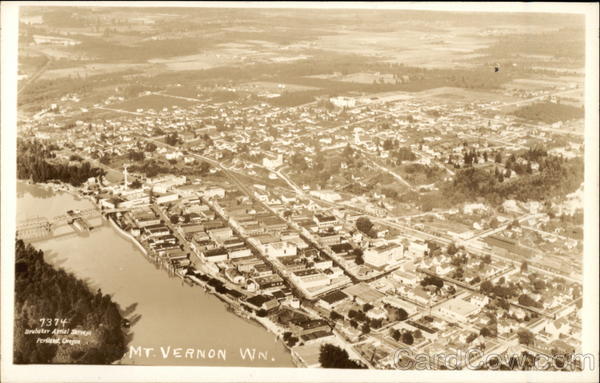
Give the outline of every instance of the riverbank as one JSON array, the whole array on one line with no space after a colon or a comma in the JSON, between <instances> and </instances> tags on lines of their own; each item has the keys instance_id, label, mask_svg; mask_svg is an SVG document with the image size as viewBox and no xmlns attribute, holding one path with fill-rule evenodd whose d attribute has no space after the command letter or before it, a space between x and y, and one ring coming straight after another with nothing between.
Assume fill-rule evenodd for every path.
<instances>
[{"instance_id":1,"label":"riverbank","mask_svg":"<svg viewBox=\"0 0 600 383\"><path fill-rule=\"evenodd\" d=\"M222 302L226 304L229 311L233 313L238 317L258 325L265 329L274 336L280 342L291 356L291 349L283 340L283 334L285 330L273 323L270 319L262 317L258 317L254 312L238 300L231 297L226 293L219 293L216 288L208 283L203 277L216 279L223 283L227 282L213 276L209 276L200 272L193 267L191 271L187 270L185 274L180 273L172 269L167 265L165 268L170 277L175 276L180 278L184 281L203 288L204 292L214 296ZM160 261L158 256L151 257L152 251L144 247L137 238L122 228L112 217L108 217L108 219L118 232L134 243L141 250L148 260L155 264L158 263L163 267L165 260Z\"/></svg>"},{"instance_id":2,"label":"riverbank","mask_svg":"<svg viewBox=\"0 0 600 383\"><path fill-rule=\"evenodd\" d=\"M126 351L128 332L122 327L123 319L123 309L109 296L93 290L87 282L47 262L42 251L18 239L15 248L15 332L13 361L19 364L65 363L72 364L111 364L121 359ZM44 317L41 327L30 329L31 318ZM31 341L32 334L27 331L33 331L33 334L41 334L35 342ZM48 348L46 344L57 345L53 348ZM77 311L73 312L72 307L78 307ZM102 336L97 332L102 327ZM26 270L37 270L33 274ZM64 295L65 290L70 293Z\"/></svg>"},{"instance_id":3,"label":"riverbank","mask_svg":"<svg viewBox=\"0 0 600 383\"><path fill-rule=\"evenodd\" d=\"M110 214L101 214L110 222L110 226L114 228L116 232L137 248L149 262L161 269L164 269L169 277L176 277L193 286L198 285L203 288L204 292L216 297L219 301L225 304L229 312L233 313L237 317L246 321L253 325L257 325L264 329L269 333L275 336L275 340L279 342L291 356L291 350L282 339L283 330L267 318L257 317L255 313L248 311L240 301L232 298L225 294L221 294L212 286L205 282L198 279L192 282L188 275L176 272L173 268L169 267L168 261L152 254L152 250L148 249L136 237L119 225L118 219ZM29 185L42 187L43 189L57 193L64 192L76 198L90 201L99 212L103 211L97 204L94 198L83 194L79 189L67 184L49 183L37 184L30 181L25 181ZM215 276L210 277L226 283ZM194 272L199 272L194 269Z\"/></svg>"},{"instance_id":4,"label":"riverbank","mask_svg":"<svg viewBox=\"0 0 600 383\"><path fill-rule=\"evenodd\" d=\"M53 238L39 242L39 247L46 253L48 262L75 274L79 278L88 281L95 290L100 289L111 296L120 305L131 322L129 347L169 347L227 349L227 359L201 361L172 356L164 357L159 353L150 357L141 357L127 353L118 363L124 365L160 365L274 367L294 367L289 349L262 325L231 304L218 293L192 284L184 273L179 274L165 273L172 277L166 278L162 268L154 263L151 254L147 257L133 236L125 229L111 223L94 230L92 235ZM23 220L37 216L48 218L59 215L70 209L87 210L98 207L92 203L94 197L81 199L82 195L64 192L71 188L20 182L18 183L17 218ZM251 359L243 357L238 350L247 348L265 351L275 359Z\"/></svg>"}]
</instances>

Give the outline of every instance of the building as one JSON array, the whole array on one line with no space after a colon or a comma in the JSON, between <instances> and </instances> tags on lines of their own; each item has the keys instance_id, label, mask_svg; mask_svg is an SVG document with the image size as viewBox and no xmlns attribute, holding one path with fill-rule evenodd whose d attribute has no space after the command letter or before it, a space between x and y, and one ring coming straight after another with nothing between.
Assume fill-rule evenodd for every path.
<instances>
[{"instance_id":1,"label":"building","mask_svg":"<svg viewBox=\"0 0 600 383\"><path fill-rule=\"evenodd\" d=\"M351 108L356 106L356 99L348 97L338 96L340 97L333 97L329 99L330 102L337 107L342 108L350 107Z\"/></svg>"},{"instance_id":2,"label":"building","mask_svg":"<svg viewBox=\"0 0 600 383\"><path fill-rule=\"evenodd\" d=\"M404 249L403 245L399 244L387 244L375 248L367 249L364 253L363 258L365 263L373 267L378 268L383 268L389 264L393 264L397 262L402 258L404 253Z\"/></svg>"},{"instance_id":3,"label":"building","mask_svg":"<svg viewBox=\"0 0 600 383\"><path fill-rule=\"evenodd\" d=\"M337 219L332 215L319 214L315 214L313 219L314 221L317 225L319 229L333 228L338 225L337 224Z\"/></svg>"},{"instance_id":4,"label":"building","mask_svg":"<svg viewBox=\"0 0 600 383\"><path fill-rule=\"evenodd\" d=\"M158 196L155 197L155 202L158 204L162 204L176 201L179 199L179 195L175 193L169 193L171 194L166 194Z\"/></svg>"},{"instance_id":5,"label":"building","mask_svg":"<svg viewBox=\"0 0 600 383\"><path fill-rule=\"evenodd\" d=\"M250 307L256 310L263 310L268 311L275 308L279 307L279 302L274 298L269 296L263 295L257 295L247 299L246 302Z\"/></svg>"},{"instance_id":6,"label":"building","mask_svg":"<svg viewBox=\"0 0 600 383\"><path fill-rule=\"evenodd\" d=\"M263 166L269 169L274 169L281 166L283 163L283 158L282 154L278 154L276 155L268 153L263 159L262 162Z\"/></svg>"},{"instance_id":7,"label":"building","mask_svg":"<svg viewBox=\"0 0 600 383\"><path fill-rule=\"evenodd\" d=\"M420 280L419 276L414 273L406 271L399 270L395 270L391 275L393 279L405 285L409 286L414 287L418 284Z\"/></svg>"},{"instance_id":8,"label":"building","mask_svg":"<svg viewBox=\"0 0 600 383\"><path fill-rule=\"evenodd\" d=\"M217 262L222 262L227 260L228 258L228 253L226 249L222 248L218 248L214 249L205 251L202 254L205 261L214 263Z\"/></svg>"},{"instance_id":9,"label":"building","mask_svg":"<svg viewBox=\"0 0 600 383\"><path fill-rule=\"evenodd\" d=\"M327 310L331 311L340 304L344 302L349 301L349 297L340 290L335 290L321 297L317 303L319 305Z\"/></svg>"},{"instance_id":10,"label":"building","mask_svg":"<svg viewBox=\"0 0 600 383\"><path fill-rule=\"evenodd\" d=\"M221 228L216 228L208 230L207 231L208 234L212 240L220 242L224 242L227 240L231 239L233 235L233 230L229 227L219 227Z\"/></svg>"},{"instance_id":11,"label":"building","mask_svg":"<svg viewBox=\"0 0 600 383\"><path fill-rule=\"evenodd\" d=\"M480 311L480 307L477 305L464 300L460 298L454 298L443 303L436 308L438 314L445 318L459 322L468 322L468 317Z\"/></svg>"},{"instance_id":12,"label":"building","mask_svg":"<svg viewBox=\"0 0 600 383\"><path fill-rule=\"evenodd\" d=\"M285 241L281 241L279 242L274 242L268 243L264 245L264 251L267 256L276 257L288 256L297 254L297 249L296 245L291 242Z\"/></svg>"},{"instance_id":13,"label":"building","mask_svg":"<svg viewBox=\"0 0 600 383\"><path fill-rule=\"evenodd\" d=\"M350 286L342 290L345 294L349 296L357 303L361 305L368 303L372 304L378 301L385 296L384 294L375 289L371 287L367 284L363 282Z\"/></svg>"}]
</instances>

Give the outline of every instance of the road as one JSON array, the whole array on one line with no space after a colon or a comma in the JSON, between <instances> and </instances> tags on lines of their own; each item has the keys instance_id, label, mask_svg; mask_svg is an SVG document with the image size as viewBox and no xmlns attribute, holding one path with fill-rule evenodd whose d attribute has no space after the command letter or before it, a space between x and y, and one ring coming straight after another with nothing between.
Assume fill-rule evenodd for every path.
<instances>
[{"instance_id":1,"label":"road","mask_svg":"<svg viewBox=\"0 0 600 383\"><path fill-rule=\"evenodd\" d=\"M137 116L143 116L146 114L135 112L129 111L121 109L110 108L108 107L99 106L94 108L97 108L95 109L110 111L116 112L129 114Z\"/></svg>"},{"instance_id":2,"label":"road","mask_svg":"<svg viewBox=\"0 0 600 383\"><path fill-rule=\"evenodd\" d=\"M493 235L502 231L506 230L513 221L502 225L496 228L489 229L479 233L468 239L468 241L475 241L481 238L484 238ZM544 216L544 214L538 213L531 213L523 215L517 219L518 223L528 220L532 218L536 218Z\"/></svg>"},{"instance_id":3,"label":"road","mask_svg":"<svg viewBox=\"0 0 600 383\"><path fill-rule=\"evenodd\" d=\"M547 99L548 97L559 96L563 96L567 94L578 92L582 92L581 91L580 89L570 89L568 90L561 91L553 94L537 96L528 99L505 103L504 103L498 106L500 107L513 106L519 106L519 105L528 103L540 100Z\"/></svg>"},{"instance_id":4,"label":"road","mask_svg":"<svg viewBox=\"0 0 600 383\"><path fill-rule=\"evenodd\" d=\"M38 52L41 53L46 59L46 61L44 65L33 74L30 78L25 80L21 87L21 88L18 89L17 96L31 84L35 82L45 71L48 67L50 65L51 61L50 57L43 53L44 52Z\"/></svg>"}]
</instances>

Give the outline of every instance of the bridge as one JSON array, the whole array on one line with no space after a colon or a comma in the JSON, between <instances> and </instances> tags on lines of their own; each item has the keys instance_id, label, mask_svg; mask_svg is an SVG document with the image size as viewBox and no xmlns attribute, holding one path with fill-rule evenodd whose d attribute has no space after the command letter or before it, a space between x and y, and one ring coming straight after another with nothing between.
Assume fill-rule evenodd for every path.
<instances>
[{"instance_id":1,"label":"bridge","mask_svg":"<svg viewBox=\"0 0 600 383\"><path fill-rule=\"evenodd\" d=\"M101 213L95 209L85 209L87 210L69 211L64 214L50 218L42 217L35 217L21 221L17 224L16 231L17 238L26 240L41 239L47 238L51 236L56 228L65 225L72 225L77 220L82 220L87 217L98 215ZM74 226L74 231L78 231L77 230Z\"/></svg>"}]
</instances>

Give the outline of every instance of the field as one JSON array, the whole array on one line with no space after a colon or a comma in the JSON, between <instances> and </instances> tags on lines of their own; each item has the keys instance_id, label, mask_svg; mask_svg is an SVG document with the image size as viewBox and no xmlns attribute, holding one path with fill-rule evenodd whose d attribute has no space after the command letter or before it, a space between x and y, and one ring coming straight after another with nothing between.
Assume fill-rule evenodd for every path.
<instances>
[{"instance_id":1,"label":"field","mask_svg":"<svg viewBox=\"0 0 600 383\"><path fill-rule=\"evenodd\" d=\"M244 83L237 86L237 89L244 91L253 92L253 93L270 92L280 93L285 92L291 92L308 91L320 89L315 87L292 84L287 84L271 82L250 82L248 83Z\"/></svg>"},{"instance_id":2,"label":"field","mask_svg":"<svg viewBox=\"0 0 600 383\"><path fill-rule=\"evenodd\" d=\"M203 53L194 55L180 56L169 58L158 58L149 60L150 63L163 65L165 69L173 71L200 70L208 69L232 64L241 62L241 58L233 55L227 55L214 52Z\"/></svg>"},{"instance_id":3,"label":"field","mask_svg":"<svg viewBox=\"0 0 600 383\"><path fill-rule=\"evenodd\" d=\"M465 65L472 57L465 58L465 55L474 54L478 50L486 47L491 43L492 39L473 36L475 31L466 28L458 31L454 28L452 33L430 34L412 30L405 31L401 34L384 32L367 32L347 31L334 35L326 36L320 39L317 46L321 49L343 52L358 51L365 55L380 58L387 62L394 63L399 63L409 66L417 66L429 68L451 68L460 64Z\"/></svg>"},{"instance_id":4,"label":"field","mask_svg":"<svg viewBox=\"0 0 600 383\"><path fill-rule=\"evenodd\" d=\"M198 104L198 102L181 99L155 94L148 95L139 97L117 104L110 105L109 107L115 109L120 109L134 112L138 109L142 109L145 111L152 109L156 111L160 111L164 108L174 108L176 107L183 108Z\"/></svg>"},{"instance_id":5,"label":"field","mask_svg":"<svg viewBox=\"0 0 600 383\"><path fill-rule=\"evenodd\" d=\"M69 68L53 69L47 70L41 75L40 79L56 79L68 77L77 78L83 78L83 77L128 71L147 71L152 69L152 66L148 65L118 63L112 64L94 63Z\"/></svg>"}]
</instances>

